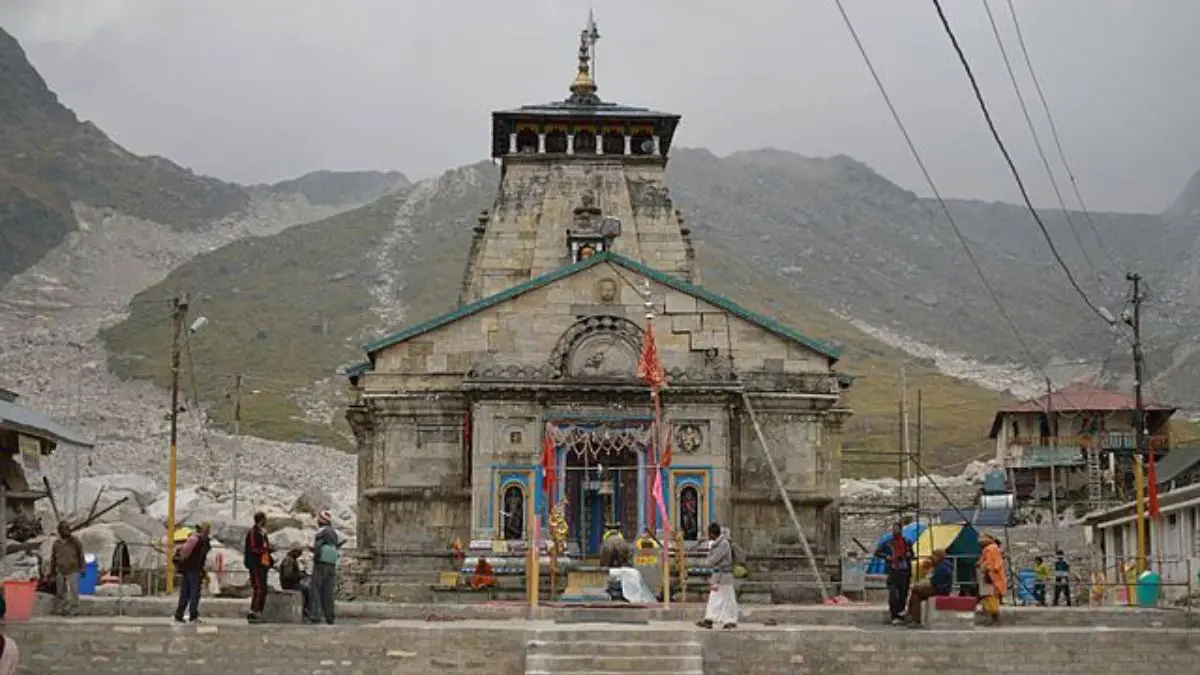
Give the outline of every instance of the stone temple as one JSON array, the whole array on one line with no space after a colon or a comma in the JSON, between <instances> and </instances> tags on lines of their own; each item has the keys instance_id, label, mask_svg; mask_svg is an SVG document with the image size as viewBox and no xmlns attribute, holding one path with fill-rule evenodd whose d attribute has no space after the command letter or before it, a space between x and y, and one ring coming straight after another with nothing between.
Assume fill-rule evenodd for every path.
<instances>
[{"instance_id":1,"label":"stone temple","mask_svg":"<svg viewBox=\"0 0 1200 675\"><path fill-rule=\"evenodd\" d=\"M646 457L653 412L648 389L635 374L649 305L668 384L661 399L674 457L662 476L671 529L697 541L712 520L726 525L752 558L767 560L797 540L744 402L748 395L779 471L816 555L837 553L841 432L849 413L842 392L850 383L834 369L839 350L701 287L690 234L667 192L665 170L681 116L603 101L590 72L591 48L584 32L576 76L567 99L492 113L492 155L503 167L495 204L476 224L458 306L438 318L408 327L366 346L367 361L349 370L352 399L347 415L357 438L359 465L358 556L375 579L403 573L416 556L445 558L453 541L505 541L517 548L530 537L535 517L546 531L541 457L548 437L556 455L555 503L566 503L569 551L584 558L596 555L606 524L618 525L631 540L644 528L663 529L650 494L654 468Z\"/></svg>"}]
</instances>

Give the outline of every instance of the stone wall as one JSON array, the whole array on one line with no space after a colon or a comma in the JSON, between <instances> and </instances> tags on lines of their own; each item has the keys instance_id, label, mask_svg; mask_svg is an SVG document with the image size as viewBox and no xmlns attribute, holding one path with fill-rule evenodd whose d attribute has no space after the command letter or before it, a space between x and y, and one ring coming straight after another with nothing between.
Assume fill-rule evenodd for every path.
<instances>
[{"instance_id":1,"label":"stone wall","mask_svg":"<svg viewBox=\"0 0 1200 675\"><path fill-rule=\"evenodd\" d=\"M438 672L489 675L520 675L525 672L526 645L533 640L562 644L589 641L630 645L630 650L645 656L648 643L700 643L706 675L920 675L959 668L987 644L986 672L1002 675L1041 673L1060 675L1129 675L1194 672L1200 650L1195 630L1062 628L1045 630L939 631L868 630L834 627L759 628L734 632L704 632L675 625L556 629L550 624L434 624L407 622L332 627L260 626L219 622L198 627L175 627L158 621L142 623L80 620L65 623L58 620L8 625L5 632L20 645L23 673L155 675L169 671L177 675L266 672L385 674Z\"/></svg>"}]
</instances>

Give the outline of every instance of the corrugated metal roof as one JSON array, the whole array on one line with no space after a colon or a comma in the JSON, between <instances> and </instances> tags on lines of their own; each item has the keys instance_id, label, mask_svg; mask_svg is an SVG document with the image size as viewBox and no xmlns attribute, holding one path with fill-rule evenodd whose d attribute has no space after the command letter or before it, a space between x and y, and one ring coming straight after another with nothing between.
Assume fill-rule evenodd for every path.
<instances>
[{"instance_id":1,"label":"corrugated metal roof","mask_svg":"<svg viewBox=\"0 0 1200 675\"><path fill-rule=\"evenodd\" d=\"M1133 396L1108 391L1095 385L1084 383L1077 383L1048 395L997 410L988 438L996 438L1004 421L1004 415L1016 413L1044 413L1048 408L1058 413L1100 412L1105 413L1137 409ZM1146 412L1173 414L1178 409L1146 400L1145 406Z\"/></svg>"},{"instance_id":2,"label":"corrugated metal roof","mask_svg":"<svg viewBox=\"0 0 1200 675\"><path fill-rule=\"evenodd\" d=\"M1135 400L1132 396L1109 391L1091 384L1077 383L1055 392L1051 395L1029 401L998 411L1002 413L1043 412L1047 409L1048 397L1051 409L1057 412L1082 412L1087 411L1108 412L1136 409ZM1174 408L1146 401L1145 407L1147 411L1174 411Z\"/></svg>"},{"instance_id":3,"label":"corrugated metal roof","mask_svg":"<svg viewBox=\"0 0 1200 675\"><path fill-rule=\"evenodd\" d=\"M10 401L0 400L0 427L12 429L23 434L49 440L58 443L63 443L87 447L93 447L93 442L89 440L79 431L61 424L46 415L30 410Z\"/></svg>"},{"instance_id":4,"label":"corrugated metal roof","mask_svg":"<svg viewBox=\"0 0 1200 675\"><path fill-rule=\"evenodd\" d=\"M1158 485L1166 484L1200 464L1200 446L1196 445L1172 447L1160 461L1156 461L1156 481Z\"/></svg>"}]
</instances>

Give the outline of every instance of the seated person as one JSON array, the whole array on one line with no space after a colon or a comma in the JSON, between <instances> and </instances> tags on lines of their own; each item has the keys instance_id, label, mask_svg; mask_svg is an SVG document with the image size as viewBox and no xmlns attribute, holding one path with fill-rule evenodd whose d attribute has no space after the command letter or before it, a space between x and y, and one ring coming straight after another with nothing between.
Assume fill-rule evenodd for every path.
<instances>
[{"instance_id":1,"label":"seated person","mask_svg":"<svg viewBox=\"0 0 1200 675\"><path fill-rule=\"evenodd\" d=\"M911 625L921 625L921 605L923 601L937 595L947 595L951 594L954 578L954 562L946 556L945 549L936 549L930 559L921 561L918 574L919 581L913 586L910 596L907 610L908 620Z\"/></svg>"},{"instance_id":2,"label":"seated person","mask_svg":"<svg viewBox=\"0 0 1200 675\"><path fill-rule=\"evenodd\" d=\"M496 582L495 574L492 566L488 562L486 558L480 557L477 562L472 576L468 584L471 589L478 590L490 588L494 586Z\"/></svg>"},{"instance_id":3,"label":"seated person","mask_svg":"<svg viewBox=\"0 0 1200 675\"><path fill-rule=\"evenodd\" d=\"M281 589L286 590L299 590L302 598L303 616L307 620L309 616L311 577L302 567L299 558L305 547L299 544L294 544L280 563L278 571Z\"/></svg>"}]
</instances>

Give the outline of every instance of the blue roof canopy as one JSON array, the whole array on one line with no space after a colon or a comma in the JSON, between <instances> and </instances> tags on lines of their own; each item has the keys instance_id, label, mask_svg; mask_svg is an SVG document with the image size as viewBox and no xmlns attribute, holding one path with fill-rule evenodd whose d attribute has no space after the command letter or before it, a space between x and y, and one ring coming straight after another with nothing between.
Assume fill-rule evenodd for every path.
<instances>
[{"instance_id":1,"label":"blue roof canopy","mask_svg":"<svg viewBox=\"0 0 1200 675\"><path fill-rule=\"evenodd\" d=\"M50 417L23 407L11 401L0 399L0 429L10 429L19 433L56 443L76 445L89 448L94 446L93 442L85 437L82 432L58 423Z\"/></svg>"}]
</instances>

